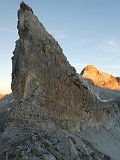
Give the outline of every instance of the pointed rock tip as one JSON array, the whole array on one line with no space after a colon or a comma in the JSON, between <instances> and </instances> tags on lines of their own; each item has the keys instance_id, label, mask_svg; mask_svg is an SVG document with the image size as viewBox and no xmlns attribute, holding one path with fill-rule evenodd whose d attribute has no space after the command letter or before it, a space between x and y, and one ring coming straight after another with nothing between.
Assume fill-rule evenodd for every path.
<instances>
[{"instance_id":1,"label":"pointed rock tip","mask_svg":"<svg viewBox=\"0 0 120 160\"><path fill-rule=\"evenodd\" d=\"M87 65L81 72L80 74L83 75L85 71L96 71L97 69L95 66L91 65Z\"/></svg>"},{"instance_id":2,"label":"pointed rock tip","mask_svg":"<svg viewBox=\"0 0 120 160\"><path fill-rule=\"evenodd\" d=\"M20 10L22 10L22 12L25 12L25 10L31 11L33 14L33 12L32 8L27 5L23 0L20 4Z\"/></svg>"},{"instance_id":3,"label":"pointed rock tip","mask_svg":"<svg viewBox=\"0 0 120 160\"><path fill-rule=\"evenodd\" d=\"M84 68L87 69L98 69L94 66L92 65L88 65Z\"/></svg>"}]
</instances>

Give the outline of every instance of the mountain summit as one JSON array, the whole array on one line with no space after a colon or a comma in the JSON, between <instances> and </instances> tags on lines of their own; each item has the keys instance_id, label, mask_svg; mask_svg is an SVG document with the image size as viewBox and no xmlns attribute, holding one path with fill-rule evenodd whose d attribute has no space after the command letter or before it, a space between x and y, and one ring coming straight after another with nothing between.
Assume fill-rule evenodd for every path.
<instances>
[{"instance_id":1,"label":"mountain summit","mask_svg":"<svg viewBox=\"0 0 120 160\"><path fill-rule=\"evenodd\" d=\"M103 72L99 70L95 67L93 65L89 65L87 66L82 70L81 74L83 78L89 79L93 81L94 85L105 88L115 90L120 90L120 82L118 77L115 77L107 73Z\"/></svg>"}]
</instances>

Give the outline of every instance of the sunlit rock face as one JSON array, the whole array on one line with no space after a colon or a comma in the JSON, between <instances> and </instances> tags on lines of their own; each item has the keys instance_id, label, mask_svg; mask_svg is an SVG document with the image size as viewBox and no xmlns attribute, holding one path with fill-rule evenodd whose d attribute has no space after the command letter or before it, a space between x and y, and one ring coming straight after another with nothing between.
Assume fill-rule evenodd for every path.
<instances>
[{"instance_id":1,"label":"sunlit rock face","mask_svg":"<svg viewBox=\"0 0 120 160\"><path fill-rule=\"evenodd\" d=\"M0 94L0 99L1 99L5 96L3 94Z\"/></svg>"},{"instance_id":2,"label":"sunlit rock face","mask_svg":"<svg viewBox=\"0 0 120 160\"><path fill-rule=\"evenodd\" d=\"M39 21L37 17L33 13L32 9L23 2L22 2L19 9L18 14L18 27L19 39L16 43L16 47L13 53L12 62L13 66L12 73L12 88L13 94L19 105L16 109L12 116L23 119L40 119L44 120L53 119L59 124L63 123L67 124L69 120L71 126L77 125L77 122L80 122L80 119L87 119L88 122L91 115L92 117L96 116L96 108L97 104L101 105L101 102L94 96L89 92L88 88L83 85L78 76L75 69L69 63L64 55L62 50L57 41L48 33L44 27Z\"/></svg>"},{"instance_id":3,"label":"sunlit rock face","mask_svg":"<svg viewBox=\"0 0 120 160\"><path fill-rule=\"evenodd\" d=\"M89 79L93 81L94 85L102 87L109 89L116 90L120 90L120 84L119 77L115 77L107 73L103 72L99 70L93 66L91 65L89 65L85 67L81 73L82 77L85 78Z\"/></svg>"}]
</instances>

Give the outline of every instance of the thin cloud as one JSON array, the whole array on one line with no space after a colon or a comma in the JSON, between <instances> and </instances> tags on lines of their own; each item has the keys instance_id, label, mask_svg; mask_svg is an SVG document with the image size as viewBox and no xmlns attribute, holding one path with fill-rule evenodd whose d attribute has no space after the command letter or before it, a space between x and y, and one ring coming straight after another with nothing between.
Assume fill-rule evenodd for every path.
<instances>
[{"instance_id":1,"label":"thin cloud","mask_svg":"<svg viewBox=\"0 0 120 160\"><path fill-rule=\"evenodd\" d=\"M86 44L92 41L91 39L87 38L81 38L77 41L81 44Z\"/></svg>"},{"instance_id":2,"label":"thin cloud","mask_svg":"<svg viewBox=\"0 0 120 160\"><path fill-rule=\"evenodd\" d=\"M112 40L108 40L105 45L105 48L110 52L120 52L120 41L115 39L110 39Z\"/></svg>"},{"instance_id":3,"label":"thin cloud","mask_svg":"<svg viewBox=\"0 0 120 160\"><path fill-rule=\"evenodd\" d=\"M79 64L75 64L76 67L85 67L87 65L85 64L81 64L83 63Z\"/></svg>"},{"instance_id":4,"label":"thin cloud","mask_svg":"<svg viewBox=\"0 0 120 160\"><path fill-rule=\"evenodd\" d=\"M13 33L17 33L17 31L15 30L10 29L0 28L0 32L8 32Z\"/></svg>"},{"instance_id":5,"label":"thin cloud","mask_svg":"<svg viewBox=\"0 0 120 160\"><path fill-rule=\"evenodd\" d=\"M120 69L120 65L103 65L98 68L102 68L115 69Z\"/></svg>"}]
</instances>

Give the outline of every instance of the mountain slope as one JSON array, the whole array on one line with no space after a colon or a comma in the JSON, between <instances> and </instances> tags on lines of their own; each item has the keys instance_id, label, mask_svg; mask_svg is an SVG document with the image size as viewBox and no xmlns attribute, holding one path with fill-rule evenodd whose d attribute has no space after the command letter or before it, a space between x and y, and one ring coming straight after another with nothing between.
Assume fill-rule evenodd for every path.
<instances>
[{"instance_id":1,"label":"mountain slope","mask_svg":"<svg viewBox=\"0 0 120 160\"><path fill-rule=\"evenodd\" d=\"M103 72L99 70L93 66L91 65L86 66L82 71L81 74L83 78L85 78L89 79L93 81L94 85L105 88L115 90L120 90L120 82L118 77L115 77L107 73Z\"/></svg>"},{"instance_id":2,"label":"mountain slope","mask_svg":"<svg viewBox=\"0 0 120 160\"><path fill-rule=\"evenodd\" d=\"M6 122L7 122L8 118L8 117L12 111L15 106L15 103L12 93L10 94L8 94L3 97L0 101L0 132L3 131L4 131Z\"/></svg>"},{"instance_id":3,"label":"mountain slope","mask_svg":"<svg viewBox=\"0 0 120 160\"><path fill-rule=\"evenodd\" d=\"M79 77L81 80L83 85L85 85L89 90L92 94L96 95L99 99L104 100L114 100L120 98L120 90L115 90L109 89L102 87L100 87L93 84L95 83L91 80L86 78L83 78L80 74Z\"/></svg>"},{"instance_id":4,"label":"mountain slope","mask_svg":"<svg viewBox=\"0 0 120 160\"><path fill-rule=\"evenodd\" d=\"M5 96L1 94L0 95L0 99Z\"/></svg>"}]
</instances>

